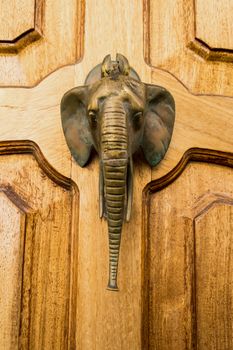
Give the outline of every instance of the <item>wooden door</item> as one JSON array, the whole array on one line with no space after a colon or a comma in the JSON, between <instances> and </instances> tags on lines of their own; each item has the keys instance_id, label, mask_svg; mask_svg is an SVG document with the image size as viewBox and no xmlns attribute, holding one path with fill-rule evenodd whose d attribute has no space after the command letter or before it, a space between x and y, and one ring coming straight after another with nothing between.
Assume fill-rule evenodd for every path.
<instances>
[{"instance_id":1,"label":"wooden door","mask_svg":"<svg viewBox=\"0 0 233 350\"><path fill-rule=\"evenodd\" d=\"M0 349L51 349L106 350L110 349L151 350L228 350L233 348L233 168L233 5L232 1L136 0L131 1L53 0L2 0L0 6L0 271ZM134 198L131 221L123 226L119 271L119 293L106 290L108 270L108 248L107 223L98 216L98 156L82 170L70 156L62 130L59 105L63 94L72 87L82 85L88 72L109 53L114 57L117 52L126 56L143 81L163 86L171 92L176 102L176 120L171 144L163 161L152 170L139 155L135 160L134 183Z\"/></svg>"}]
</instances>

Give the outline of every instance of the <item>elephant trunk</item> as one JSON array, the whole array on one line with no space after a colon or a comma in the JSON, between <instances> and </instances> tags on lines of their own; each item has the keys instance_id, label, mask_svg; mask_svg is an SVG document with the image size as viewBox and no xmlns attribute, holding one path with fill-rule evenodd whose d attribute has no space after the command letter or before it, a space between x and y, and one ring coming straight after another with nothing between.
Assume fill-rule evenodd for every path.
<instances>
[{"instance_id":1,"label":"elephant trunk","mask_svg":"<svg viewBox=\"0 0 233 350\"><path fill-rule=\"evenodd\" d=\"M102 129L102 156L103 166L104 184L105 202L107 214L109 241L109 278L108 289L113 290L118 290L117 283L117 275L122 227L125 213L126 191L127 172L128 162L128 143L126 119L126 114L123 105L116 98L112 97L104 107Z\"/></svg>"}]
</instances>

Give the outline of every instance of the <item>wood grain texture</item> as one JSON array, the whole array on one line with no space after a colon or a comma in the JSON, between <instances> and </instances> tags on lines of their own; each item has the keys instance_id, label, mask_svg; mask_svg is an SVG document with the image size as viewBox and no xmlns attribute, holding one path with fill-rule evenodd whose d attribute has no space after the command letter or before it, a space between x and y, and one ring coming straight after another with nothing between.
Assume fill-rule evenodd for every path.
<instances>
[{"instance_id":1,"label":"wood grain texture","mask_svg":"<svg viewBox=\"0 0 233 350\"><path fill-rule=\"evenodd\" d=\"M73 279L79 295L76 309L74 300L70 322L73 325L77 319L76 333L71 331L69 338L77 349L106 348L118 349L129 345L133 348L140 349L141 343L140 329L141 325L141 300L140 296L141 274L141 197L142 189L151 178L151 170L148 166L144 167L143 163L136 164L134 191L134 219L126 226L123 236L122 243L124 247L121 252L122 268L119 277L122 298L118 294L111 295L107 294L106 285L108 262L108 247L107 226L105 222L101 222L98 216L98 162L94 161L88 169L81 169L76 166L76 173L79 177L72 175L81 190L81 206L79 210L80 218L78 226L82 233L76 243L79 263L75 262L71 265L78 267L79 276L78 283ZM128 3L127 10L132 16L130 23L124 13L126 2L112 3L107 2L99 3L88 2L86 10L88 14L85 48L86 58L79 64L63 68L48 77L33 89L8 88L0 90L1 105L0 109L1 139L31 139L38 143L48 161L61 173L70 176L71 157L65 141L61 126L59 106L62 95L75 85L82 85L89 70L103 59L103 54L111 52L112 56L118 51L126 54L133 66L140 71L143 79L148 81L150 77L150 69L144 65L143 54L142 12L141 1L137 1L134 5ZM102 24L97 26L93 18L101 18L106 12L110 12L115 21L111 21L111 31L103 31L109 23L108 16L104 17ZM119 18L121 23L123 36L118 35ZM138 36L133 48L129 43ZM134 23L140 18L140 26L135 27ZM105 40L98 40L104 32ZM125 41L126 34L130 38ZM118 12L119 17L114 15Z\"/></svg>"},{"instance_id":2,"label":"wood grain texture","mask_svg":"<svg viewBox=\"0 0 233 350\"><path fill-rule=\"evenodd\" d=\"M73 179L77 183L80 190L80 207L72 210L79 210L79 220L72 216L72 246L77 255L72 256L70 261L72 290L70 299L69 338L75 349L144 349L141 336L141 326L142 300L141 291L144 256L142 236L143 208L149 203L142 201L142 190L151 179L159 179L175 167L183 155L190 147L207 147L232 153L232 98L209 96L196 96L204 92L197 87L195 96L186 89L173 75L172 69L168 72L150 67L145 63L143 53L143 9L141 0L134 0L129 2L108 0L100 1L86 0L85 13L85 39L82 43L84 57L79 63L61 68L44 79L42 72L50 61L58 58L48 54L44 61L37 48L38 41L31 46L31 55L26 52L29 48L22 49L19 56L11 55L11 63L1 68L3 86L10 78L18 88L0 88L0 140L33 140L38 144L47 160L58 172ZM61 98L65 92L73 87L83 85L87 73L109 53L114 57L117 51L128 57L130 63L137 71L143 81L164 86L174 95L177 107L175 128L170 149L161 164L152 171L141 157L135 158L134 187L134 202L131 223L125 224L122 236L122 246L120 255L119 284L120 290L119 294L106 291L108 252L107 223L98 218L98 188L99 166L97 157L84 169L79 168L72 160L61 127L59 106ZM231 78L225 80L213 71L208 68L202 75L202 80L213 92L216 85L220 92L228 89L230 95ZM33 68L39 62L39 73L42 80L37 86L30 89L21 87L34 85L28 82L27 69L31 70L34 79ZM184 73L186 82L198 81L200 77L200 70L191 65ZM79 50L80 27L77 27L78 33L74 40L67 39L69 44ZM53 6L60 4L60 15L70 17L70 12L62 11L68 4L57 2ZM22 331L27 349L28 328L26 320ZM72 12L70 20L65 21L67 31L74 17L78 20L76 14ZM54 16L49 23L56 36L56 21ZM19 69L24 54L25 62L31 68ZM42 327L44 320L35 316L34 321ZM46 272L47 260L40 260ZM79 235L76 239L75 224L79 227ZM28 259L28 271L33 265L32 260ZM25 319L31 310L25 307ZM66 52L70 59L65 62L73 62L70 55ZM175 20L178 30L180 21ZM227 165L230 155L224 160ZM41 189L41 181L36 185ZM33 227L33 217L29 223ZM58 254L63 255L63 247ZM28 293L26 288L26 306ZM34 306L38 302L34 297ZM53 40L49 44L53 48ZM80 2L74 2L78 7ZM204 64L203 58L198 58ZM165 38L166 46L169 41ZM30 244L27 251L31 251ZM40 306L41 300L37 299Z\"/></svg>"},{"instance_id":3,"label":"wood grain texture","mask_svg":"<svg viewBox=\"0 0 233 350\"><path fill-rule=\"evenodd\" d=\"M226 198L219 202L214 202L212 206L197 218L195 219L196 255L196 309L197 315L196 319L197 329L197 344L199 349L231 349L233 346L232 332L233 328L232 310L233 306L233 257L232 253L233 245L233 199L232 196L229 204ZM229 190L229 185L227 184L227 190Z\"/></svg>"},{"instance_id":4,"label":"wood grain texture","mask_svg":"<svg viewBox=\"0 0 233 350\"><path fill-rule=\"evenodd\" d=\"M220 49L233 50L233 28L232 24L233 20L233 2L230 0L223 1L211 0L203 1L199 0L195 0L195 13L196 37L200 39L207 44L210 48Z\"/></svg>"},{"instance_id":5,"label":"wood grain texture","mask_svg":"<svg viewBox=\"0 0 233 350\"><path fill-rule=\"evenodd\" d=\"M4 282L0 296L1 318L4 322L0 332L0 343L4 349L20 348L25 349L74 349L76 325L73 315L76 311L77 255L77 250L73 250L77 241L77 228L74 217L77 213L77 207L78 194L75 187L70 180L57 173L46 161L36 145L30 142L5 142L0 144L0 187L1 209L5 209L1 216L0 235L1 257L0 274Z\"/></svg>"},{"instance_id":6,"label":"wood grain texture","mask_svg":"<svg viewBox=\"0 0 233 350\"><path fill-rule=\"evenodd\" d=\"M82 57L83 37L83 27L84 5L83 0L77 1L66 1L62 0L56 1L48 0L50 1L37 0L33 9L34 15L25 10L25 15L20 16L20 11L22 11L23 7L18 10L16 15L23 19L33 20L33 25L26 30L25 35L22 34L15 42L7 42L3 40L0 44L0 86L32 86L36 84L50 73L62 66L77 62ZM6 18L11 18L12 7L5 7L2 15ZM16 28L21 21L16 19L10 23L16 23Z\"/></svg>"},{"instance_id":7,"label":"wood grain texture","mask_svg":"<svg viewBox=\"0 0 233 350\"><path fill-rule=\"evenodd\" d=\"M0 189L0 206L1 210L0 227L0 278L1 282L0 287L0 308L1 312L0 325L0 348L8 350L17 348L19 341L19 335L20 313L21 309L20 305L21 299L22 272L23 262L23 251L25 227L25 214L11 202L5 193Z\"/></svg>"},{"instance_id":8,"label":"wood grain texture","mask_svg":"<svg viewBox=\"0 0 233 350\"><path fill-rule=\"evenodd\" d=\"M119 292L111 292L106 289L106 283L108 279L108 240L107 221L99 219L98 202L98 183L99 163L96 158L85 168L81 170L77 169L76 176L77 182L82 190L80 193L80 214L79 229L82 234L79 238L78 273L79 278L78 283L79 298L78 299L78 317L77 342L82 350L91 348L102 349L113 349L126 348L128 344L130 348L140 349L141 339L140 333L141 321L141 300L140 296L141 274L141 240L140 236L142 215L141 214L141 198L142 190L145 185L150 179L150 172L149 167L145 169L136 161L134 176L134 200L130 222L123 225L120 255L120 260L118 276L118 280Z\"/></svg>"},{"instance_id":9,"label":"wood grain texture","mask_svg":"<svg viewBox=\"0 0 233 350\"><path fill-rule=\"evenodd\" d=\"M207 42L207 46L196 39L195 24L195 13L194 2L191 0L186 1L182 0L170 1L167 2L159 1L154 2L149 0L144 2L145 14L145 53L146 61L153 66L162 68L173 74L189 89L193 92L199 94L232 95L233 85L233 56L232 52L218 52L211 51ZM213 31L213 21L220 26L222 22L223 12L227 22L231 23L231 11L227 11L227 6L223 8L222 2L218 2L222 9L221 14L214 8L215 13L214 17L212 11L199 11L197 15L198 23L206 23L205 32L208 32L209 40L210 43L212 38L225 37L225 43L230 34L225 30L225 25ZM209 2L205 2L204 6L208 6ZM215 20L219 15L222 18ZM218 36L215 35L215 31L218 31Z\"/></svg>"},{"instance_id":10,"label":"wood grain texture","mask_svg":"<svg viewBox=\"0 0 233 350\"><path fill-rule=\"evenodd\" d=\"M144 164L141 157L134 160L134 196L131 220L123 225L118 278L119 293L106 290L106 285L108 278L108 242L107 221L99 219L98 198L99 161L96 156L87 167L81 169L76 163L72 161L72 178L78 185L80 189L80 211L79 230L80 234L79 241L78 289L79 293L77 310L78 316L77 343L82 350L97 349L141 349L141 240L142 208L141 203L142 189L151 179L151 170L149 166ZM86 1L85 52L85 58L76 67L76 85L82 85L88 72L98 63L102 62L104 55L111 53L113 60L117 52L126 56L133 68L138 71L143 80L150 81L150 68L145 65L143 57L143 32L142 1L118 1L108 0L106 1Z\"/></svg>"},{"instance_id":11,"label":"wood grain texture","mask_svg":"<svg viewBox=\"0 0 233 350\"><path fill-rule=\"evenodd\" d=\"M20 50L24 49L25 47L38 40L42 39L43 31L44 4L44 0L36 0L34 1L26 0L22 2L18 1L8 2L3 2L0 14L2 18L1 17L2 33L3 37L0 37L0 54L4 55L11 54L18 54ZM11 21L7 20L9 17L13 19Z\"/></svg>"},{"instance_id":12,"label":"wood grain texture","mask_svg":"<svg viewBox=\"0 0 233 350\"><path fill-rule=\"evenodd\" d=\"M179 165L165 177L152 182L145 191L144 203L149 203L145 210L144 234L145 244L145 267L143 292L144 300L143 336L144 342L143 349L225 349L230 349L232 340L231 331L233 324L231 316L232 300L233 296L230 287L233 282L233 278L230 267L232 263L230 254L232 247L232 217L233 194L232 179L233 173L231 168L217 165L221 164L233 167L233 159L232 155L206 150L193 149L186 153ZM199 163L197 160L216 164ZM197 162L189 163L192 159Z\"/></svg>"},{"instance_id":13,"label":"wood grain texture","mask_svg":"<svg viewBox=\"0 0 233 350\"><path fill-rule=\"evenodd\" d=\"M169 172L176 165L187 150L194 147L206 148L215 150L219 150L227 152L232 152L233 148L232 129L233 131L233 99L219 96L196 96L187 91L176 79L171 77L165 72L154 69L152 72L152 82L168 89L172 94L175 100L176 106L176 117L172 139L167 153L161 163L152 170L152 178L155 179L163 175L165 171Z\"/></svg>"},{"instance_id":14,"label":"wood grain texture","mask_svg":"<svg viewBox=\"0 0 233 350\"><path fill-rule=\"evenodd\" d=\"M34 20L35 0L25 0L21 1L17 0L13 0L11 1L2 1L0 8L0 41L12 41L25 32L33 28L34 28Z\"/></svg>"},{"instance_id":15,"label":"wood grain texture","mask_svg":"<svg viewBox=\"0 0 233 350\"><path fill-rule=\"evenodd\" d=\"M67 67L58 72L49 76L46 80L33 89L12 88L6 89L4 88L0 89L0 123L1 127L0 136L0 140L32 140L38 144L49 163L61 173L66 176L70 176L71 160L70 153L66 145L65 138L63 134L60 116L60 101L63 94L74 86L74 67Z\"/></svg>"}]
</instances>

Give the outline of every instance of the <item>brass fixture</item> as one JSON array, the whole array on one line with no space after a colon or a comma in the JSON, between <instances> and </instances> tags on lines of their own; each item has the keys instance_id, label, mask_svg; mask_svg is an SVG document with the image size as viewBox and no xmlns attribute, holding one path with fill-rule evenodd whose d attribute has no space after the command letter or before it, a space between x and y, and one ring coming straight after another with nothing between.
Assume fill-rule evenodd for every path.
<instances>
[{"instance_id":1,"label":"brass fixture","mask_svg":"<svg viewBox=\"0 0 233 350\"><path fill-rule=\"evenodd\" d=\"M165 155L171 139L175 115L175 104L172 96L164 87L142 83L138 75L123 55L117 54L115 62L111 60L111 56L107 55L101 64L97 65L88 75L84 86L73 88L64 95L61 102L61 115L63 128L67 144L73 156L81 167L86 166L93 148L99 153L100 163L99 193L100 203L100 217L106 217L108 223L109 245L109 277L108 290L118 290L117 283L117 275L122 226L124 220L129 221L131 212L133 193L133 166L132 155L141 147L146 159L151 166L157 165Z\"/></svg>"}]
</instances>

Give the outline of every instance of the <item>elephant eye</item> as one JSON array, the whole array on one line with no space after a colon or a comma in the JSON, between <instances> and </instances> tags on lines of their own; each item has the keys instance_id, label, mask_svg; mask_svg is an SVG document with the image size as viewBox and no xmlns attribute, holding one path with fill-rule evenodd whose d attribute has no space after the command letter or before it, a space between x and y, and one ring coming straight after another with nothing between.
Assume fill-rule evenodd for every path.
<instances>
[{"instance_id":1,"label":"elephant eye","mask_svg":"<svg viewBox=\"0 0 233 350\"><path fill-rule=\"evenodd\" d=\"M97 120L97 112L94 110L90 110L88 111L88 115L90 119L90 120L93 125L96 124Z\"/></svg>"},{"instance_id":2,"label":"elephant eye","mask_svg":"<svg viewBox=\"0 0 233 350\"><path fill-rule=\"evenodd\" d=\"M133 114L133 119L136 121L140 121L141 117L142 119L142 113L143 115L142 111L138 111Z\"/></svg>"},{"instance_id":3,"label":"elephant eye","mask_svg":"<svg viewBox=\"0 0 233 350\"><path fill-rule=\"evenodd\" d=\"M136 130L140 129L141 125L143 112L142 111L138 111L133 114L133 120L132 118L134 127Z\"/></svg>"}]
</instances>

